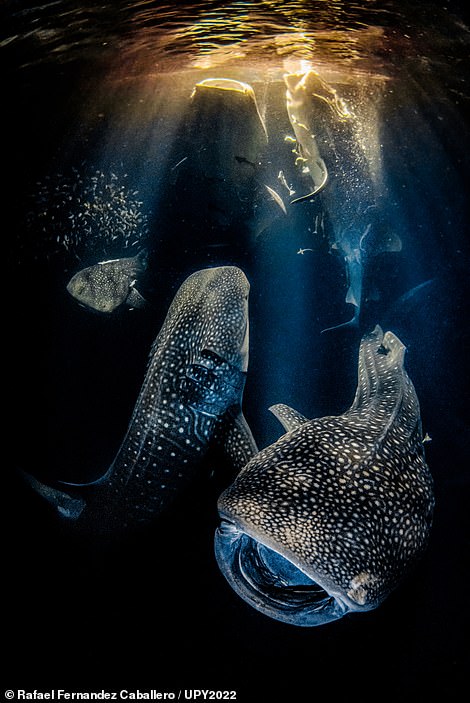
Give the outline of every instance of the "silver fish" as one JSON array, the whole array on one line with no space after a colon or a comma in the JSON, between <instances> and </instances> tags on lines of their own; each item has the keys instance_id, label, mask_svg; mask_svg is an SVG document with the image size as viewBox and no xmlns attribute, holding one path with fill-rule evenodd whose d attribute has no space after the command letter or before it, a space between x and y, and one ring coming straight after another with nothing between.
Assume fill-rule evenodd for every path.
<instances>
[{"instance_id":1,"label":"silver fish","mask_svg":"<svg viewBox=\"0 0 470 703\"><path fill-rule=\"evenodd\" d=\"M405 347L392 332L385 333L378 327L362 338L359 353L358 385L353 405L341 416L309 420L285 405L271 407L288 432L252 459L220 497L218 504L221 522L215 537L216 556L220 569L234 590L253 607L271 617L294 625L315 626L337 619L349 612L363 612L377 607L398 584L425 549L430 529L434 504L432 479L424 457L419 404L413 385L404 368Z\"/></svg>"},{"instance_id":2,"label":"silver fish","mask_svg":"<svg viewBox=\"0 0 470 703\"><path fill-rule=\"evenodd\" d=\"M72 520L80 530L106 533L146 523L165 509L180 489L193 477L210 443L217 439L222 443L238 471L257 450L255 442L241 412L242 397L248 363L249 324L248 317L249 284L243 272L236 267L227 266L198 271L187 278L176 294L160 331L154 342L145 379L123 442L113 462L101 479L86 485L61 484L54 487L45 486L32 477L26 477L34 489L55 506L62 516Z\"/></svg>"},{"instance_id":3,"label":"silver fish","mask_svg":"<svg viewBox=\"0 0 470 703\"><path fill-rule=\"evenodd\" d=\"M111 313L124 304L130 307L143 307L147 303L135 286L138 278L146 268L147 262L146 252L142 251L135 256L99 262L99 263L81 270L72 277L67 286L67 290L78 302L87 307L102 313Z\"/></svg>"},{"instance_id":4,"label":"silver fish","mask_svg":"<svg viewBox=\"0 0 470 703\"><path fill-rule=\"evenodd\" d=\"M267 185L265 185L265 187L270 196L283 212L285 214L287 214L287 210L285 205L284 202L281 197L274 189Z\"/></svg>"}]
</instances>

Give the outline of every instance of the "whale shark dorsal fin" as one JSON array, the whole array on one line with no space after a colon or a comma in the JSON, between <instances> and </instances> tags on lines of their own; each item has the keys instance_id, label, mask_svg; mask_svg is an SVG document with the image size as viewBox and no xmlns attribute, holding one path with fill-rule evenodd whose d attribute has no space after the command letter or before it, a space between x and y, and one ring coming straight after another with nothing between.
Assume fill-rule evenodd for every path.
<instances>
[{"instance_id":1,"label":"whale shark dorsal fin","mask_svg":"<svg viewBox=\"0 0 470 703\"><path fill-rule=\"evenodd\" d=\"M85 500L79 497L76 497L64 491L43 484L31 475L22 471L21 473L24 479L34 491L47 501L54 506L54 507L62 517L72 520L77 520L86 506Z\"/></svg>"},{"instance_id":2,"label":"whale shark dorsal fin","mask_svg":"<svg viewBox=\"0 0 470 703\"><path fill-rule=\"evenodd\" d=\"M296 410L284 404L276 404L268 408L281 423L287 432L293 430L307 422L309 420Z\"/></svg>"}]
</instances>

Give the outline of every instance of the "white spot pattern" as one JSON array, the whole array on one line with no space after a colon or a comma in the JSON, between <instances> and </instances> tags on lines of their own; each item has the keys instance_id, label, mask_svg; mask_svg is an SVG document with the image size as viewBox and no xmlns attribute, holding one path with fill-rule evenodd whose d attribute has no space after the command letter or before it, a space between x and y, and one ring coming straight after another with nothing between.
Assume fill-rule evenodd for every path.
<instances>
[{"instance_id":1,"label":"white spot pattern","mask_svg":"<svg viewBox=\"0 0 470 703\"><path fill-rule=\"evenodd\" d=\"M240 408L247 361L248 301L249 284L243 272L236 267L228 266L198 271L187 278L176 294L162 327L152 347L148 369L125 438L105 479L90 498L80 520L96 529L109 529L147 520L165 507L182 484L192 477L227 410L233 406ZM184 463L185 472L179 471Z\"/></svg>"},{"instance_id":2,"label":"white spot pattern","mask_svg":"<svg viewBox=\"0 0 470 703\"><path fill-rule=\"evenodd\" d=\"M252 458L219 500L219 512L249 534L291 560L307 574L333 585L336 593L341 592L358 606L373 607L386 597L426 545L434 506L432 479L424 459L418 399L412 383L403 367L405 347L396 336L378 328L362 339L359 354L358 387L352 407L343 415L304 422Z\"/></svg>"}]
</instances>

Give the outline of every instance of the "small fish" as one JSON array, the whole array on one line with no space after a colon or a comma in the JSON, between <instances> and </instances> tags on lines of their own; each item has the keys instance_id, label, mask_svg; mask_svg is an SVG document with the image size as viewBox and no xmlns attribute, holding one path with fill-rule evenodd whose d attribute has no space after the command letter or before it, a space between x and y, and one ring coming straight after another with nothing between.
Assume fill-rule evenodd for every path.
<instances>
[{"instance_id":1,"label":"small fish","mask_svg":"<svg viewBox=\"0 0 470 703\"><path fill-rule=\"evenodd\" d=\"M362 338L359 351L357 392L351 407L342 415L310 420L286 405L274 405L271 410L284 426L286 434L253 457L219 498L218 505L221 522L215 537L216 556L220 569L234 590L253 607L274 619L300 626L316 626L335 620L350 612L363 612L377 607L402 580L425 549L430 531L434 502L432 477L425 462L419 405L414 387L404 368L405 346L392 332L384 333L379 326Z\"/></svg>"},{"instance_id":2,"label":"small fish","mask_svg":"<svg viewBox=\"0 0 470 703\"><path fill-rule=\"evenodd\" d=\"M238 162L236 163L244 164L249 166L255 170L259 168L259 164L255 163L256 162L251 161L244 157L235 155L234 159Z\"/></svg>"},{"instance_id":3,"label":"small fish","mask_svg":"<svg viewBox=\"0 0 470 703\"><path fill-rule=\"evenodd\" d=\"M67 290L78 302L87 307L102 313L111 313L124 304L132 308L145 306L146 302L135 286L139 275L145 270L147 263L147 254L143 251L132 257L104 261L81 270L72 277L67 286Z\"/></svg>"},{"instance_id":4,"label":"small fish","mask_svg":"<svg viewBox=\"0 0 470 703\"><path fill-rule=\"evenodd\" d=\"M287 182L284 172L281 169L278 174L278 179L279 181L284 187L288 192L289 196L291 196L295 194L295 190L291 188Z\"/></svg>"},{"instance_id":5,"label":"small fish","mask_svg":"<svg viewBox=\"0 0 470 703\"><path fill-rule=\"evenodd\" d=\"M287 212L286 207L282 199L276 191L266 184L265 187L268 192L272 198L285 214L287 215Z\"/></svg>"},{"instance_id":6,"label":"small fish","mask_svg":"<svg viewBox=\"0 0 470 703\"><path fill-rule=\"evenodd\" d=\"M176 163L171 169L172 172L185 162L188 158L188 156L185 156Z\"/></svg>"},{"instance_id":7,"label":"small fish","mask_svg":"<svg viewBox=\"0 0 470 703\"><path fill-rule=\"evenodd\" d=\"M248 300L249 283L242 270L232 265L197 271L187 278L176 293L161 329L152 346L147 372L124 439L111 465L101 478L91 484L77 485L61 483L53 487L42 484L36 478L23 474L30 486L56 508L57 512L78 530L87 533L109 534L145 524L163 512L179 492L194 476L211 442L220 444L236 470L240 469L258 449L241 411L242 397L248 364L249 342Z\"/></svg>"},{"instance_id":8,"label":"small fish","mask_svg":"<svg viewBox=\"0 0 470 703\"><path fill-rule=\"evenodd\" d=\"M311 248L300 248L297 252L297 254L303 255L306 251L311 251L311 252L315 251Z\"/></svg>"}]
</instances>

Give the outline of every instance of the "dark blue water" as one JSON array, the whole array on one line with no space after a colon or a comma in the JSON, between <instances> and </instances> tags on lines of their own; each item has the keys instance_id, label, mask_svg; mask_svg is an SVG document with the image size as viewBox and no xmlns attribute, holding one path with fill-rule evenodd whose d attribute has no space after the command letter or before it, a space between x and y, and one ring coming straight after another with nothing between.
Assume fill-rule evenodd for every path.
<instances>
[{"instance_id":1,"label":"dark blue water","mask_svg":"<svg viewBox=\"0 0 470 703\"><path fill-rule=\"evenodd\" d=\"M452 697L465 670L465 582L468 577L468 531L463 530L469 495L468 312L469 28L459 3L344 2L114 3L95 5L65 1L44 4L5 2L1 11L0 52L3 80L3 213L7 279L4 289L6 434L8 485L4 498L9 623L5 688L149 688L175 690L183 687L237 689L241 700L309 700L325 689L353 700L391 695L418 700L429 690ZM99 476L112 460L125 431L144 375L148 352L176 290L188 274L204 266L238 264L250 279L250 363L243 410L261 448L276 440L282 430L267 409L272 403L285 402L310 417L343 413L352 401L356 384L358 343L362 334L378 323L396 333L407 346L406 365L420 399L428 462L436 483L437 506L430 548L412 575L379 610L309 631L274 622L251 610L232 593L217 570L212 550L217 495L229 482L220 457L211 455L191 493L144 535L106 549L71 536L14 476L19 467L48 480L85 481ZM380 170L377 227L400 240L401 250L387 251L373 245L364 258L361 309L356 325L325 331L351 319L355 308L346 302L348 270L335 242L335 223L349 218L345 200L329 201L327 191L308 202L277 210L257 236L242 204L194 175L189 167L193 147L217 149L209 126L192 133L190 96L197 81L218 76L252 84L269 136L259 182L279 188L278 171L292 174L300 193L305 182L293 168L283 74L313 68L353 108L361 129L348 160L342 153L341 172L354 197L354 150L360 147ZM101 260L134 254L144 247L149 251L149 268L142 285L150 306L144 311L121 310L108 318L80 308L64 289L73 272Z\"/></svg>"}]
</instances>

